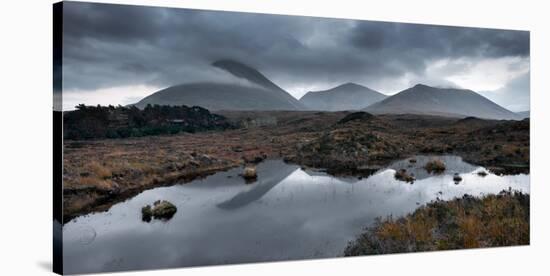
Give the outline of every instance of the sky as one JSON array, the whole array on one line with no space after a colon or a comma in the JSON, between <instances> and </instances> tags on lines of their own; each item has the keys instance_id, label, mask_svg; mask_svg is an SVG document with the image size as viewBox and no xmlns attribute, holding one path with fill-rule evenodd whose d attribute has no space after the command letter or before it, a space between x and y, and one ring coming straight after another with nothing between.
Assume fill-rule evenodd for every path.
<instances>
[{"instance_id":1,"label":"sky","mask_svg":"<svg viewBox=\"0 0 550 276\"><path fill-rule=\"evenodd\" d=\"M433 86L471 89L513 111L530 110L530 57L529 32L523 31L488 29L292 16L210 11L76 2L65 2L63 13L63 57L62 61L63 93L63 110L69 110L79 103L91 105L102 104L131 104L161 89L177 84L207 81L223 82L234 81L228 74L212 66L212 62L221 59L231 59L253 67L298 99L309 91L325 90L349 82L355 82L390 96L419 83Z\"/></svg>"}]
</instances>

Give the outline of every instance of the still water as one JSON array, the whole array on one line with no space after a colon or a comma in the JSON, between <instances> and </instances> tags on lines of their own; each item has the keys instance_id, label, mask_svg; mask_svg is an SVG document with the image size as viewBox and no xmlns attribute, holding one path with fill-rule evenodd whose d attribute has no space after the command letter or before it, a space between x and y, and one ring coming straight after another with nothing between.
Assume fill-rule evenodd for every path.
<instances>
[{"instance_id":1,"label":"still water","mask_svg":"<svg viewBox=\"0 0 550 276\"><path fill-rule=\"evenodd\" d=\"M498 176L491 174L483 177L476 174L484 168L465 163L458 156L438 156L445 162L447 169L443 175L429 175L422 167L433 157L416 156L417 163L413 164L406 160L398 161L367 178L362 179L333 177L320 172L304 170L295 165L287 164L279 160L268 160L258 165L258 180L252 184L246 184L240 176L241 168L218 173L203 179L184 184L157 188L146 191L126 201L114 205L109 211L82 216L64 225L63 229L64 249L64 268L66 273L79 273L240 263L330 257L341 256L346 245L377 217L396 216L407 214L419 206L437 198L449 199L467 194L480 196L510 188L529 193L529 175ZM159 199L168 200L177 206L177 212L170 221L153 220L149 223L141 221L141 207ZM417 180L412 184L399 181L394 178L395 171L404 168L415 174ZM452 180L455 173L459 173L463 180L457 184Z\"/></svg>"}]
</instances>

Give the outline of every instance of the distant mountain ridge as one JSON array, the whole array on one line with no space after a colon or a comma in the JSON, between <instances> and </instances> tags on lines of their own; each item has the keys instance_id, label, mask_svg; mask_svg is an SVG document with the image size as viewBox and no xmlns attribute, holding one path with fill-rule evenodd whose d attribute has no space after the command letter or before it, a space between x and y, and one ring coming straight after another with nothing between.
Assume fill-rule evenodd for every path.
<instances>
[{"instance_id":1,"label":"distant mountain ridge","mask_svg":"<svg viewBox=\"0 0 550 276\"><path fill-rule=\"evenodd\" d=\"M235 83L206 82L182 84L173 86L167 88L156 92L144 98L134 105L140 108L144 108L147 104L200 106L212 110L302 110L306 108L296 99L287 92L275 84L257 70L247 65L231 60L220 60L212 63L212 66L222 69L238 78L246 80L255 85L246 85Z\"/></svg>"},{"instance_id":2,"label":"distant mountain ridge","mask_svg":"<svg viewBox=\"0 0 550 276\"><path fill-rule=\"evenodd\" d=\"M143 108L149 104L177 106L181 105L192 106L200 106L210 110L239 110L246 111L289 110L312 110L327 111L362 110L375 114L418 114L455 117L466 117L470 116L488 119L510 119L519 120L529 116L528 112L518 113L512 112L471 90L446 88L438 88L420 84L402 91L390 97L364 86L353 83L346 83L328 90L320 91L310 91L298 100L266 77L259 71L250 66L233 60L223 59L212 63L211 65L227 72L236 78L247 81L223 82L211 81L181 84L169 87L156 92L144 98L135 104L138 108Z\"/></svg>"},{"instance_id":3,"label":"distant mountain ridge","mask_svg":"<svg viewBox=\"0 0 550 276\"><path fill-rule=\"evenodd\" d=\"M330 89L321 91L311 91L305 94L299 101L307 108L311 110L330 111L359 110L374 103L378 102L386 98L388 96L364 86L353 83L346 83Z\"/></svg>"},{"instance_id":4,"label":"distant mountain ridge","mask_svg":"<svg viewBox=\"0 0 550 276\"><path fill-rule=\"evenodd\" d=\"M517 112L515 113L523 119L528 118L530 118L530 110L525 111Z\"/></svg>"},{"instance_id":5,"label":"distant mountain ridge","mask_svg":"<svg viewBox=\"0 0 550 276\"><path fill-rule=\"evenodd\" d=\"M375 114L419 114L458 117L465 117L472 116L487 119L512 119L516 120L521 119L516 113L512 112L471 90L447 88L438 88L420 84L418 84L413 87L409 88L370 106L366 107L365 111Z\"/></svg>"}]
</instances>

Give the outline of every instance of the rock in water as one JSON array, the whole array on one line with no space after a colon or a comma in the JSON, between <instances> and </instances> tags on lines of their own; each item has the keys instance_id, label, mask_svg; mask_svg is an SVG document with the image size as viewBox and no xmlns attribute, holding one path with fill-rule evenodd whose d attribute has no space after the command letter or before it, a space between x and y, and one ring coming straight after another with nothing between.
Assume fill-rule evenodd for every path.
<instances>
[{"instance_id":1,"label":"rock in water","mask_svg":"<svg viewBox=\"0 0 550 276\"><path fill-rule=\"evenodd\" d=\"M157 219L171 219L173 216L177 211L177 210L176 206L169 202L165 200L161 200L163 201L156 201L152 209L152 213L154 218Z\"/></svg>"},{"instance_id":2,"label":"rock in water","mask_svg":"<svg viewBox=\"0 0 550 276\"><path fill-rule=\"evenodd\" d=\"M246 166L243 171L243 175L241 176L247 180L253 180L257 179L257 174L256 167L254 166Z\"/></svg>"},{"instance_id":3,"label":"rock in water","mask_svg":"<svg viewBox=\"0 0 550 276\"><path fill-rule=\"evenodd\" d=\"M149 222L151 221L152 215L152 210L150 205L145 205L147 206L142 207L141 211L142 213L142 221Z\"/></svg>"},{"instance_id":4,"label":"rock in water","mask_svg":"<svg viewBox=\"0 0 550 276\"><path fill-rule=\"evenodd\" d=\"M455 173L453 177L453 179L455 183L456 184L457 184L462 181L462 177L457 173Z\"/></svg>"},{"instance_id":5,"label":"rock in water","mask_svg":"<svg viewBox=\"0 0 550 276\"><path fill-rule=\"evenodd\" d=\"M177 211L176 206L169 202L165 200L158 200L154 202L153 207L150 205L143 206L141 210L142 214L142 221L147 222L151 222L152 218L156 219L160 219L167 220L171 219Z\"/></svg>"}]
</instances>

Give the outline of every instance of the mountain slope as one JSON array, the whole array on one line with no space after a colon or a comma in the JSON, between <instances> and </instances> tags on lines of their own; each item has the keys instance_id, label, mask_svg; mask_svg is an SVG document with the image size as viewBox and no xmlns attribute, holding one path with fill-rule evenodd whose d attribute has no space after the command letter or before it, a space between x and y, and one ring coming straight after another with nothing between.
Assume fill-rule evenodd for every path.
<instances>
[{"instance_id":1,"label":"mountain slope","mask_svg":"<svg viewBox=\"0 0 550 276\"><path fill-rule=\"evenodd\" d=\"M304 106L287 92L276 85L255 69L241 63L229 60L221 60L213 63L212 65L228 72L238 78L247 80L251 84L233 83L206 82L182 84L166 88L150 95L144 98L134 105L142 109L148 104L200 106L212 110L299 110L304 109Z\"/></svg>"},{"instance_id":2,"label":"mountain slope","mask_svg":"<svg viewBox=\"0 0 550 276\"><path fill-rule=\"evenodd\" d=\"M525 111L517 112L515 113L523 119L528 118L530 118L530 110Z\"/></svg>"},{"instance_id":3,"label":"mountain slope","mask_svg":"<svg viewBox=\"0 0 550 276\"><path fill-rule=\"evenodd\" d=\"M417 114L436 115L458 117L464 117L471 116L489 119L521 119L518 115L500 106L486 98L470 90L459 89L437 88L419 84L363 109L368 112L378 114Z\"/></svg>"},{"instance_id":4,"label":"mountain slope","mask_svg":"<svg viewBox=\"0 0 550 276\"><path fill-rule=\"evenodd\" d=\"M299 101L311 110L333 111L354 110L358 110L386 98L387 96L371 89L354 83L347 83L328 90L320 91L312 91L305 94Z\"/></svg>"}]
</instances>

